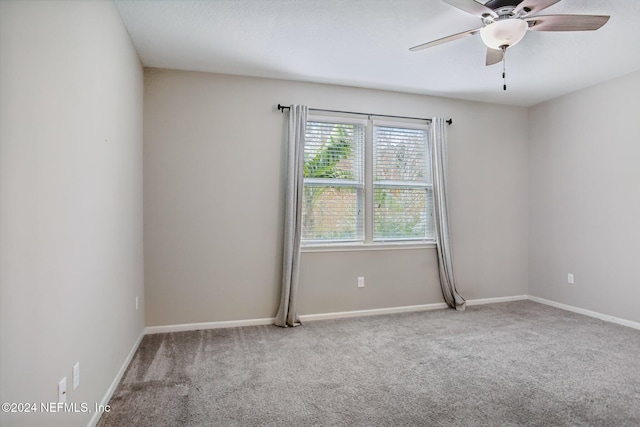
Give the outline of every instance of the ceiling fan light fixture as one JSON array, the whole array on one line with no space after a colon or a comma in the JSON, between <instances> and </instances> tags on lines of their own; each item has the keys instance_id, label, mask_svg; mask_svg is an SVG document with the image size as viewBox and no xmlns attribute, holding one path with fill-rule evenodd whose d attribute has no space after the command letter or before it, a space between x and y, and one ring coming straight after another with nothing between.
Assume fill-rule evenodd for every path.
<instances>
[{"instance_id":1,"label":"ceiling fan light fixture","mask_svg":"<svg viewBox=\"0 0 640 427\"><path fill-rule=\"evenodd\" d=\"M492 49L501 49L504 47L511 47L518 43L524 36L528 28L528 24L526 21L519 19L503 19L494 22L484 27L480 31L481 37L486 46Z\"/></svg>"}]
</instances>

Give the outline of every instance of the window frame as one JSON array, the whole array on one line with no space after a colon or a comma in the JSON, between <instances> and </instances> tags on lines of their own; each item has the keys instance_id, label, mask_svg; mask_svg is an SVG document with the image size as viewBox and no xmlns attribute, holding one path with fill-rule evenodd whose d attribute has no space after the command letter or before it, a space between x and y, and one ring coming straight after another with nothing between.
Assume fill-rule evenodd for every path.
<instances>
[{"instance_id":1,"label":"window frame","mask_svg":"<svg viewBox=\"0 0 640 427\"><path fill-rule=\"evenodd\" d=\"M361 210L363 211L362 219L365 217L364 212L366 208L366 203L364 194L366 185L366 175L364 154L366 142L367 120L360 117L354 118L342 116L336 116L318 115L309 113L307 119L307 123L311 122L333 124L337 124L361 126L363 134L362 147L362 158L360 159L362 163L362 184L357 181L321 178L303 178L303 186L310 181L311 185L322 186L348 187L356 189L356 204L362 204ZM301 247L345 245L358 245L363 241L366 232L364 229L364 220L356 219L356 239L314 240L301 240ZM361 234L362 239L358 238Z\"/></svg>"},{"instance_id":2,"label":"window frame","mask_svg":"<svg viewBox=\"0 0 640 427\"><path fill-rule=\"evenodd\" d=\"M402 249L419 249L435 247L435 231L432 220L433 239L426 238L374 240L374 217L375 213L374 200L374 130L375 126L425 130L427 137L427 157L431 158L432 145L430 133L430 122L425 123L424 120L378 118L371 116L364 118L360 115L351 115L347 113L326 114L328 113L316 114L309 112L306 122L314 122L359 125L363 126L364 136L364 143L362 157L364 176L363 188L358 190L364 192L362 225L364 229L362 240L352 241L343 241L339 240L323 241L301 240L301 251L310 252L352 251ZM412 184L408 182L401 187L407 187L426 188L421 184ZM430 185L433 195L433 176ZM432 205L431 219L435 216ZM433 173L433 165L430 172ZM307 177L303 181L307 183Z\"/></svg>"},{"instance_id":3,"label":"window frame","mask_svg":"<svg viewBox=\"0 0 640 427\"><path fill-rule=\"evenodd\" d=\"M380 120L372 117L371 121L371 138L370 145L371 161L370 165L371 169L371 180L367 181L365 176L365 191L368 182L370 182L371 196L371 202L368 206L365 199L365 206L372 208L368 217L371 221L370 244L400 243L409 244L413 242L421 243L430 242L435 242L435 233L433 221L434 214L432 205L432 212L426 212L431 218L430 226L433 236L431 239L427 238L375 238L375 205L374 200L376 188L404 188L425 189L430 188L432 201L433 199L433 165L431 165L431 159L432 143L430 135L430 124L418 123L415 121L408 122L397 120ZM373 177L375 164L374 151L374 137L375 127L382 127L403 129L420 130L425 132L426 136L427 151L425 155L430 167L431 178L430 182L394 181L376 181ZM366 148L366 138L365 140L365 150ZM368 219L365 215L365 221ZM365 159L365 167L367 164Z\"/></svg>"}]
</instances>

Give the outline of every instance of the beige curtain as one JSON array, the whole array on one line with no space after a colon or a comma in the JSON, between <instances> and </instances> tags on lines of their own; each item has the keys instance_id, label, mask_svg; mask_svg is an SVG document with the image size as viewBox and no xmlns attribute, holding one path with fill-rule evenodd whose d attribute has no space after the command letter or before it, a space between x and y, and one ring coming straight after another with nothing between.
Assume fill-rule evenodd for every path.
<instances>
[{"instance_id":1,"label":"beige curtain","mask_svg":"<svg viewBox=\"0 0 640 427\"><path fill-rule=\"evenodd\" d=\"M300 105L291 105L288 113L287 156L286 165L287 169L286 178L285 212L282 285L280 305L276 317L275 324L282 327L295 326L300 324L296 304L300 255L302 203L303 190L304 144L308 107Z\"/></svg>"},{"instance_id":2,"label":"beige curtain","mask_svg":"<svg viewBox=\"0 0 640 427\"><path fill-rule=\"evenodd\" d=\"M448 213L447 190L447 124L444 118L433 118L431 123L432 159L434 186L434 225L436 233L440 283L444 299L449 307L462 311L466 308L466 300L457 292L453 266L449 221Z\"/></svg>"}]
</instances>

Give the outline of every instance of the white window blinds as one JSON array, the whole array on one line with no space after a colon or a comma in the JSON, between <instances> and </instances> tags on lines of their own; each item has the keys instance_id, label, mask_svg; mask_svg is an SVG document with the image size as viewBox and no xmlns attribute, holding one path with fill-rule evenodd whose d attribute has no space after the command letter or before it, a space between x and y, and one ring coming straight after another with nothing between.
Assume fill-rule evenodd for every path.
<instances>
[{"instance_id":1,"label":"white window blinds","mask_svg":"<svg viewBox=\"0 0 640 427\"><path fill-rule=\"evenodd\" d=\"M337 123L329 123L309 121L306 128L304 156L304 184L302 226L302 240L309 242L348 241L359 241L363 239L363 229L364 169L363 160L364 138L364 126L359 124Z\"/></svg>"},{"instance_id":2,"label":"white window blinds","mask_svg":"<svg viewBox=\"0 0 640 427\"><path fill-rule=\"evenodd\" d=\"M390 126L374 126L373 138L374 168L373 186L374 190L374 241L399 240L433 240L432 223L432 178L428 136L427 130Z\"/></svg>"}]
</instances>

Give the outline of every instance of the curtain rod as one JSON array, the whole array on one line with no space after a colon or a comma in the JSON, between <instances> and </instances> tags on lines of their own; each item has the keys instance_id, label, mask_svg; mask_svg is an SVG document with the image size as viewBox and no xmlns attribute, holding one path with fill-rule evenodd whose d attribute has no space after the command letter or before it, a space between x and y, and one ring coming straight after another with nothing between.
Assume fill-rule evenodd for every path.
<instances>
[{"instance_id":1,"label":"curtain rod","mask_svg":"<svg viewBox=\"0 0 640 427\"><path fill-rule=\"evenodd\" d=\"M371 113L364 113L347 111L323 109L309 108L310 111L326 112L335 113L353 114L371 116L391 118L407 119L431 121L431 119L414 117L387 115ZM285 109L290 109L290 107L284 105L278 104L277 109L283 113ZM446 122L450 125L454 122L452 120L450 117Z\"/></svg>"}]
</instances>

